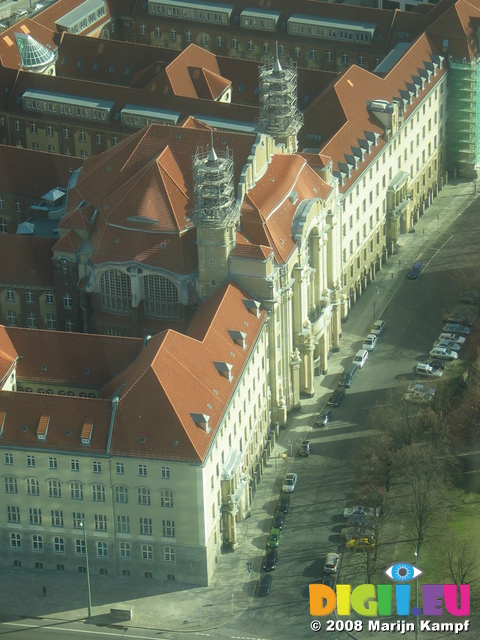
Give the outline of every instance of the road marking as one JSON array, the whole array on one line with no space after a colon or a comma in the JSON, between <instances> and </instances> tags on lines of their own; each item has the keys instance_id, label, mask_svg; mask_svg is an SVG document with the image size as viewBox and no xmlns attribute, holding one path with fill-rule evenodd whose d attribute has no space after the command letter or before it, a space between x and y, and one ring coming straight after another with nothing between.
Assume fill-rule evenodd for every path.
<instances>
[{"instance_id":1,"label":"road marking","mask_svg":"<svg viewBox=\"0 0 480 640\"><path fill-rule=\"evenodd\" d=\"M116 633L103 632L96 629L92 630L84 629L77 629L73 627L66 627L68 623L64 623L64 627L51 626L50 624L41 625L37 624L30 624L7 622L2 622L2 624L16 627L35 628L47 629L50 631L57 631L64 632L67 630L73 633L78 633L102 635L113 637L119 637L118 631L120 631L119 628ZM120 637L125 638L133 638L141 640L152 640L152 636L133 635L129 633L125 633Z\"/></svg>"}]
</instances>

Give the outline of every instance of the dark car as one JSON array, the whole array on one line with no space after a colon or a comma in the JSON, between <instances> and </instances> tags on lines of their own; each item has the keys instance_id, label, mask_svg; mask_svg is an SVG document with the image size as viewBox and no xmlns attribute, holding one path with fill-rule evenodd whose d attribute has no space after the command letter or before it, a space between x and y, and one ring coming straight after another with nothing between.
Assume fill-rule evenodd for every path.
<instances>
[{"instance_id":1,"label":"dark car","mask_svg":"<svg viewBox=\"0 0 480 640\"><path fill-rule=\"evenodd\" d=\"M333 575L326 576L322 578L321 583L333 589L335 588L337 577L334 573Z\"/></svg>"},{"instance_id":2,"label":"dark car","mask_svg":"<svg viewBox=\"0 0 480 640\"><path fill-rule=\"evenodd\" d=\"M332 419L332 413L330 409L325 409L324 411L319 414L314 424L314 427L322 427L327 425Z\"/></svg>"},{"instance_id":3,"label":"dark car","mask_svg":"<svg viewBox=\"0 0 480 640\"><path fill-rule=\"evenodd\" d=\"M284 522L284 517L285 519L284 513L278 510L276 510L274 516L272 526L279 529L279 530L283 530Z\"/></svg>"},{"instance_id":4,"label":"dark car","mask_svg":"<svg viewBox=\"0 0 480 640\"><path fill-rule=\"evenodd\" d=\"M290 496L286 494L282 494L280 498L280 500L277 507L278 511L279 511L284 514L288 513L290 500Z\"/></svg>"},{"instance_id":5,"label":"dark car","mask_svg":"<svg viewBox=\"0 0 480 640\"><path fill-rule=\"evenodd\" d=\"M343 388L339 388L334 391L334 392L330 398L327 403L329 406L338 407L346 396L346 392Z\"/></svg>"},{"instance_id":6,"label":"dark car","mask_svg":"<svg viewBox=\"0 0 480 640\"><path fill-rule=\"evenodd\" d=\"M424 269L424 265L420 261L416 261L408 272L407 274L407 278L412 280L416 280Z\"/></svg>"},{"instance_id":7,"label":"dark car","mask_svg":"<svg viewBox=\"0 0 480 640\"><path fill-rule=\"evenodd\" d=\"M263 569L266 571L271 571L275 569L278 558L278 553L277 549L270 549L266 554L263 561Z\"/></svg>"},{"instance_id":8,"label":"dark car","mask_svg":"<svg viewBox=\"0 0 480 640\"><path fill-rule=\"evenodd\" d=\"M311 448L310 441L306 440L304 440L301 445L299 452L300 455L304 457L308 457L309 456L311 452Z\"/></svg>"},{"instance_id":9,"label":"dark car","mask_svg":"<svg viewBox=\"0 0 480 640\"><path fill-rule=\"evenodd\" d=\"M444 370L445 368L445 362L437 358L432 358L426 363L434 369Z\"/></svg>"},{"instance_id":10,"label":"dark car","mask_svg":"<svg viewBox=\"0 0 480 640\"><path fill-rule=\"evenodd\" d=\"M473 321L471 317L467 317L465 314L454 312L444 314L443 319L446 322L461 324L469 327L473 325Z\"/></svg>"},{"instance_id":11,"label":"dark car","mask_svg":"<svg viewBox=\"0 0 480 640\"><path fill-rule=\"evenodd\" d=\"M269 573L262 575L258 583L257 588L257 592L258 596L265 596L269 594L271 589L272 577Z\"/></svg>"}]
</instances>

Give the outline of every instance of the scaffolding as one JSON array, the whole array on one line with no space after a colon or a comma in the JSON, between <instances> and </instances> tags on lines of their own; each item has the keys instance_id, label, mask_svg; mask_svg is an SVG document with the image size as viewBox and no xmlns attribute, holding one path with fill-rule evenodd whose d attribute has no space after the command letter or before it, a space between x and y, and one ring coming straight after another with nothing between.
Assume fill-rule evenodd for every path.
<instances>
[{"instance_id":1,"label":"scaffolding","mask_svg":"<svg viewBox=\"0 0 480 640\"><path fill-rule=\"evenodd\" d=\"M259 68L259 84L260 112L258 123L260 130L278 140L282 140L289 136L297 135L303 123L303 117L297 106L297 65L292 61L283 67L277 59L272 63L267 63Z\"/></svg>"},{"instance_id":2,"label":"scaffolding","mask_svg":"<svg viewBox=\"0 0 480 640\"><path fill-rule=\"evenodd\" d=\"M480 162L480 98L478 88L480 87L479 78L480 71L479 58L471 60L456 61L451 59L449 63L449 97L447 123L448 139L447 144L448 160L448 167L464 177L474 177L475 168Z\"/></svg>"},{"instance_id":3,"label":"scaffolding","mask_svg":"<svg viewBox=\"0 0 480 640\"><path fill-rule=\"evenodd\" d=\"M233 153L228 149L223 153L217 155L213 146L207 152L202 148L198 148L193 159L194 197L194 206L193 219L196 224L218 228L223 228L235 225L239 218L239 211L234 198L234 176Z\"/></svg>"}]
</instances>

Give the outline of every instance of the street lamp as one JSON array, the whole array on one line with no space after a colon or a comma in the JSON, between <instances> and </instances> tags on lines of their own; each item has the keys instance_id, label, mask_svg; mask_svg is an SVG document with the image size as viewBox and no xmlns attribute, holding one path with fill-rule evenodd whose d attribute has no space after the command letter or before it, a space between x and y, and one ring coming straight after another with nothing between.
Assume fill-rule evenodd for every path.
<instances>
[{"instance_id":1,"label":"street lamp","mask_svg":"<svg viewBox=\"0 0 480 640\"><path fill-rule=\"evenodd\" d=\"M415 581L416 585L416 609L415 613L416 617L415 634L415 639L418 640L418 634L419 612L419 601L418 580L418 576ZM415 557L415 564L418 568L418 555L419 557L418 543L417 545L414 553Z\"/></svg>"},{"instance_id":2,"label":"street lamp","mask_svg":"<svg viewBox=\"0 0 480 640\"><path fill-rule=\"evenodd\" d=\"M82 519L81 525L84 535L85 556L86 564L87 587L88 603L88 618L92 617L91 589L90 582L89 567L87 542L85 518Z\"/></svg>"}]
</instances>

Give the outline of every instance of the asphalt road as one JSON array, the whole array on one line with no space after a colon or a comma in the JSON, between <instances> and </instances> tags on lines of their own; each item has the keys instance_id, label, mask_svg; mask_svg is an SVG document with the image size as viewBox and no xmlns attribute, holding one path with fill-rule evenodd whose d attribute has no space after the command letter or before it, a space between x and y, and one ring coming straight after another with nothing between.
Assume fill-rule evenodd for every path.
<instances>
[{"instance_id":1,"label":"asphalt road","mask_svg":"<svg viewBox=\"0 0 480 640\"><path fill-rule=\"evenodd\" d=\"M267 598L253 597L255 581L247 586L252 595L250 607L234 626L241 636L271 637L274 629L275 638L311 638L308 592L308 584L323 577L323 562L327 551L344 552L344 544L338 535L344 523L343 512L351 476L349 460L355 453L359 439L371 432L369 413L370 408L385 401L386 391L405 380L415 381L414 367L417 362L424 360L443 327L442 315L458 304L460 291L468 289L465 274L480 254L480 227L477 220L478 205L474 204L451 225L447 233L433 233L425 238L421 254L417 257L427 266L417 281L403 280L382 317L388 323L385 330L340 407L333 410L334 420L326 429L317 429L311 432L312 453L309 458L297 458L289 469L298 473L299 481L291 500L291 509L286 518L279 549L279 562L273 574L272 592ZM475 351L477 328L459 354L464 357ZM355 320L351 318L343 330L355 333ZM351 361L351 355L344 354L345 366ZM359 335L358 343L351 346L361 348L361 340ZM332 375L332 389L337 380ZM327 634L333 636L347 637L341 634Z\"/></svg>"}]
</instances>

